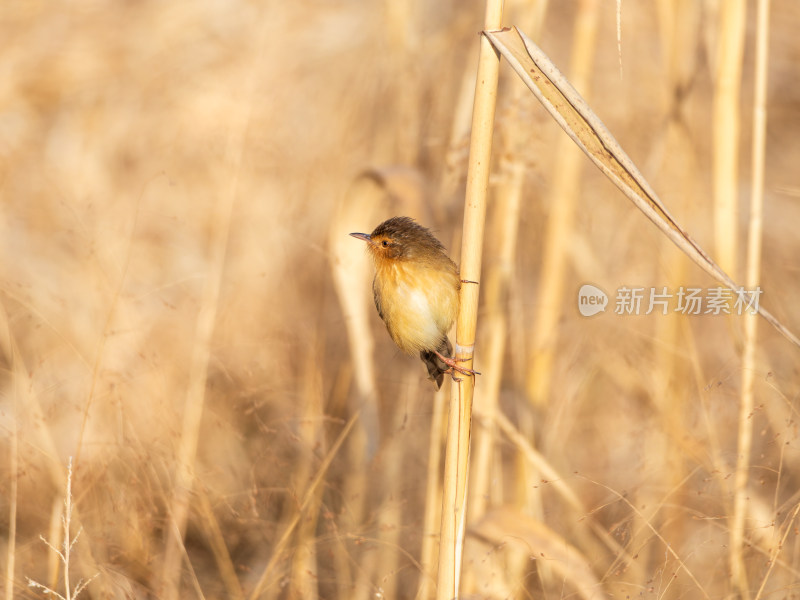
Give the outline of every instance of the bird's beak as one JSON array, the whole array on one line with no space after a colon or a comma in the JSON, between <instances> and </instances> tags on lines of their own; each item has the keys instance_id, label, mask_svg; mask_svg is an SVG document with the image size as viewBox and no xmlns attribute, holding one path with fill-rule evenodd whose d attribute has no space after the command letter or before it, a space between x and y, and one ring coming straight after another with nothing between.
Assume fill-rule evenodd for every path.
<instances>
[{"instance_id":1,"label":"bird's beak","mask_svg":"<svg viewBox=\"0 0 800 600\"><path fill-rule=\"evenodd\" d=\"M363 233L350 233L349 235L358 239L360 239L368 243L372 243L371 237L369 234Z\"/></svg>"}]
</instances>

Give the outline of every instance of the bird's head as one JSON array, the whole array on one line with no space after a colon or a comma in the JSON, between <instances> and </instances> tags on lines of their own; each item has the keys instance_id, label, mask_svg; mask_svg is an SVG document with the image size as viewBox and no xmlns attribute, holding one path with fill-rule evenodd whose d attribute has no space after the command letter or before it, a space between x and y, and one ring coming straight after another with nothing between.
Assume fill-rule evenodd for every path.
<instances>
[{"instance_id":1,"label":"bird's head","mask_svg":"<svg viewBox=\"0 0 800 600\"><path fill-rule=\"evenodd\" d=\"M352 233L350 235L367 243L368 252L377 260L395 260L401 258L403 254L402 246L398 240L385 233L380 234Z\"/></svg>"},{"instance_id":2,"label":"bird's head","mask_svg":"<svg viewBox=\"0 0 800 600\"><path fill-rule=\"evenodd\" d=\"M444 249L440 242L426 229L408 217L394 217L378 225L371 234L361 233L353 233L349 235L367 242L369 252L376 261L389 260L412 260L416 258L423 258L430 254L443 253Z\"/></svg>"}]
</instances>

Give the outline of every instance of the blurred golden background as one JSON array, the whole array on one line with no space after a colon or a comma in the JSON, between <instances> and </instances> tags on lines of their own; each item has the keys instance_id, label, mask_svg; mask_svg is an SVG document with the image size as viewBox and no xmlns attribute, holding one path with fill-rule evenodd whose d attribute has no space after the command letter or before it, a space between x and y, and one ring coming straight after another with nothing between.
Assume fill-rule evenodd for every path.
<instances>
[{"instance_id":1,"label":"blurred golden background","mask_svg":"<svg viewBox=\"0 0 800 600\"><path fill-rule=\"evenodd\" d=\"M478 2L177 2L89 0L63 4L12 2L0 8L0 191L0 448L0 557L6 597L42 597L27 578L66 593L63 561L40 538L61 549L67 465L72 456L73 523L70 582L92 578L81 598L428 598L434 586L442 414L448 384L436 395L418 359L404 357L392 344L371 303L371 267L351 232L368 231L390 215L408 214L434 230L458 263L469 123L483 5ZM800 594L798 409L800 351L763 322L759 323L743 543L731 553L742 375L742 317L613 313L618 288L718 287L673 247L580 153L502 64L474 366L484 374L477 383L463 590L469 598L791 598ZM738 281L744 281L750 196L756 3L742 2L740 75L724 71L739 55L726 36L732 2L681 0L621 3L609 1L507 2L505 21L530 35L587 99L684 227ZM773 0L770 15L761 302L794 332L800 331L799 238L800 6L792 0ZM577 291L585 282L598 286L611 297L607 312L587 319L577 311ZM714 209L721 188L733 203Z\"/></svg>"}]
</instances>

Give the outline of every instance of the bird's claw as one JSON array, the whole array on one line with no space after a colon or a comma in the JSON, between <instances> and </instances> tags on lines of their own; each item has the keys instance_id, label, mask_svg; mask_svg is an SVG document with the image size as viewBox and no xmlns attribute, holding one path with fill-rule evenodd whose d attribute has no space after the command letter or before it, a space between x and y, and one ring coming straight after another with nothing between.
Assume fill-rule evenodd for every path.
<instances>
[{"instance_id":1,"label":"bird's claw","mask_svg":"<svg viewBox=\"0 0 800 600\"><path fill-rule=\"evenodd\" d=\"M480 375L481 373L471 369L457 365L456 362L465 362L470 359L464 359L445 357L437 351L433 351L446 365L450 367L449 371L451 372L456 371L464 375L469 376Z\"/></svg>"}]
</instances>

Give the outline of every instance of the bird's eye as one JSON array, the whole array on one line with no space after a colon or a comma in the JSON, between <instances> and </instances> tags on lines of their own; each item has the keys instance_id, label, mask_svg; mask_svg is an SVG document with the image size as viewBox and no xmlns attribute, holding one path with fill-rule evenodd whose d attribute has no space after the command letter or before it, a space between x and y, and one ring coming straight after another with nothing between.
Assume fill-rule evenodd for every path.
<instances>
[{"instance_id":1,"label":"bird's eye","mask_svg":"<svg viewBox=\"0 0 800 600\"><path fill-rule=\"evenodd\" d=\"M389 246L389 242L387 240L383 240L385 241L382 241L382 245L385 249L386 248Z\"/></svg>"}]
</instances>

